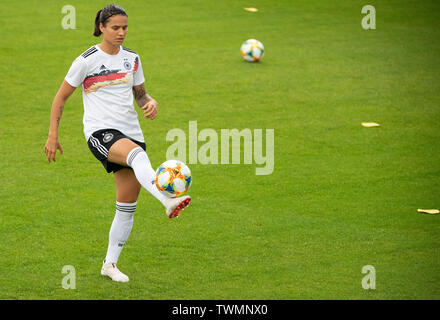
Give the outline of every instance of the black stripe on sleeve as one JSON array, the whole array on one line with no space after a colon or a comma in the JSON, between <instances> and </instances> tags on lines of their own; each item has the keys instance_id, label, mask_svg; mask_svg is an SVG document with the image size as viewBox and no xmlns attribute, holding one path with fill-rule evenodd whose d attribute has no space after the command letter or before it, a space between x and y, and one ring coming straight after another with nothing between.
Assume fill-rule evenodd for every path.
<instances>
[{"instance_id":1,"label":"black stripe on sleeve","mask_svg":"<svg viewBox=\"0 0 440 320\"><path fill-rule=\"evenodd\" d=\"M98 50L94 47L91 48L84 52L81 56L84 58L86 58L91 55L97 52Z\"/></svg>"},{"instance_id":2,"label":"black stripe on sleeve","mask_svg":"<svg viewBox=\"0 0 440 320\"><path fill-rule=\"evenodd\" d=\"M124 48L122 49L128 52L130 52L136 54L138 53L134 51L125 47L121 47Z\"/></svg>"}]
</instances>

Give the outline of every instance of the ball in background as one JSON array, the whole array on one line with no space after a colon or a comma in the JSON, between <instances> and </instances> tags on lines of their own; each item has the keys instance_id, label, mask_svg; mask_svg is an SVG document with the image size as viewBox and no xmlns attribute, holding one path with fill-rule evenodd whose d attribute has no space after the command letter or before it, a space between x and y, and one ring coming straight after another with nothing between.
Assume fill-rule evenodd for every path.
<instances>
[{"instance_id":1,"label":"ball in background","mask_svg":"<svg viewBox=\"0 0 440 320\"><path fill-rule=\"evenodd\" d=\"M262 58L264 54L264 48L263 44L259 41L255 39L248 39L242 44L241 49L241 54L244 59L245 60L249 62L256 62L262 59Z\"/></svg>"},{"instance_id":2,"label":"ball in background","mask_svg":"<svg viewBox=\"0 0 440 320\"><path fill-rule=\"evenodd\" d=\"M181 161L177 160L167 160L159 166L156 172L156 176L155 183L159 191L163 194L169 197L173 198L178 197L186 193L191 185L192 181L192 176L191 172L189 168L186 164Z\"/></svg>"}]
</instances>

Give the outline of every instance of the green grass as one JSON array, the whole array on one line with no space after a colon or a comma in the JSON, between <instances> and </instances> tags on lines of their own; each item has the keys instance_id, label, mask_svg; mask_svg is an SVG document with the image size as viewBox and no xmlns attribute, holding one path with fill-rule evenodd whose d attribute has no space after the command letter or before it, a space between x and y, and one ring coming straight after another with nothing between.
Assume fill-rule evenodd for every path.
<instances>
[{"instance_id":1,"label":"green grass","mask_svg":"<svg viewBox=\"0 0 440 320\"><path fill-rule=\"evenodd\" d=\"M440 216L419 214L417 208L440 208L440 103L440 5L435 1L373 1L377 15L377 30L364 31L361 27L363 1L178 1L119 1L129 14L129 35L124 45L140 53L148 92L159 101L159 115L154 121L140 120L153 168L163 162L169 143L164 140L169 129L181 128L188 134L188 122L197 120L198 129L275 129L275 168L272 175L255 176L256 165L190 165L193 173L192 204L177 221L167 219L159 202L142 190L132 232L118 264L132 279L128 284L116 284L98 274L107 246L108 231L114 215L115 190L112 178L90 154L82 132L82 97L79 89L68 101L61 121L60 138L65 154L49 165L42 151L47 137L51 102L73 59L99 40L92 36L95 13L108 2L75 1L77 30L61 29L62 3L31 0L5 3L2 16L3 40L0 45L1 65L0 148L3 156L0 177L0 231L2 236L0 262L0 299L440 299ZM253 37L265 43L265 58L258 64L245 63L238 52L242 42ZM76 267L76 290L63 290L61 269L66 265ZM373 265L376 270L376 290L362 290L363 265ZM364 121L379 122L382 127L366 129L359 124ZM259 7L257 14L244 11L242 7Z\"/></svg>"}]
</instances>

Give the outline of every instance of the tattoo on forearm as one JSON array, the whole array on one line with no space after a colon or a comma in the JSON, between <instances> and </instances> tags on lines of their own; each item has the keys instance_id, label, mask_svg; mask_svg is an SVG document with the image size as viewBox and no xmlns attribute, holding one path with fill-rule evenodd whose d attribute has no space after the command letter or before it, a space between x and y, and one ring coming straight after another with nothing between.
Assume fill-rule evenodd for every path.
<instances>
[{"instance_id":1,"label":"tattoo on forearm","mask_svg":"<svg viewBox=\"0 0 440 320\"><path fill-rule=\"evenodd\" d=\"M145 105L145 102L146 104L148 100L148 96L146 93L145 89L143 85L139 86L133 87L133 91L134 97L138 105L141 106Z\"/></svg>"},{"instance_id":2,"label":"tattoo on forearm","mask_svg":"<svg viewBox=\"0 0 440 320\"><path fill-rule=\"evenodd\" d=\"M58 117L57 118L57 125L58 127L61 119L61 118L64 108L64 106L60 106L59 108L60 112Z\"/></svg>"},{"instance_id":3,"label":"tattoo on forearm","mask_svg":"<svg viewBox=\"0 0 440 320\"><path fill-rule=\"evenodd\" d=\"M144 86L134 86L133 88L133 92L136 100L137 100L143 97L146 93Z\"/></svg>"}]
</instances>

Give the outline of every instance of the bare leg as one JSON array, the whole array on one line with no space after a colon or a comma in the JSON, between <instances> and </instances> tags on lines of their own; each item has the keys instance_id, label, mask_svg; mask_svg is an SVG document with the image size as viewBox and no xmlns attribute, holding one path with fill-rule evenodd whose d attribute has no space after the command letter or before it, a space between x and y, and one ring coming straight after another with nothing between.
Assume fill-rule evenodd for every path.
<instances>
[{"instance_id":1,"label":"bare leg","mask_svg":"<svg viewBox=\"0 0 440 320\"><path fill-rule=\"evenodd\" d=\"M189 205L191 198L186 196L171 199L162 194L157 188L155 184L156 174L145 151L131 140L125 138L119 140L113 144L108 153L108 161L122 165L131 167L137 180L140 185L153 195L156 199L160 201L165 208L169 218L177 217L184 208ZM121 199L131 200L136 199L139 192L137 184L131 183L133 177L128 178L126 171L121 171L120 176L115 174L115 181L121 185L118 187L117 196ZM128 210L126 207L124 210Z\"/></svg>"},{"instance_id":2,"label":"bare leg","mask_svg":"<svg viewBox=\"0 0 440 320\"><path fill-rule=\"evenodd\" d=\"M116 281L128 281L128 277L117 270L115 266L122 250L130 234L133 224L133 218L136 208L138 195L141 187L134 174L133 169L125 168L115 172L114 176L116 187L116 212L109 233L109 242L102 273L109 276Z\"/></svg>"},{"instance_id":3,"label":"bare leg","mask_svg":"<svg viewBox=\"0 0 440 320\"><path fill-rule=\"evenodd\" d=\"M132 149L139 147L138 145L129 139L125 138L123 138L114 143L111 147L108 153L108 161L122 165L126 166L127 165L126 160L129 153Z\"/></svg>"},{"instance_id":4,"label":"bare leg","mask_svg":"<svg viewBox=\"0 0 440 320\"><path fill-rule=\"evenodd\" d=\"M134 175L140 185L148 191L166 207L168 202L168 198L159 192L154 182L156 177L155 172L145 151L135 143L129 139L123 138L114 143L110 149L108 155L108 161L122 165L131 167L133 169ZM124 185L124 187L119 192L121 197L126 197L121 193L125 193L130 188ZM137 189L128 192L133 195ZM116 174L114 179L117 179Z\"/></svg>"},{"instance_id":5,"label":"bare leg","mask_svg":"<svg viewBox=\"0 0 440 320\"><path fill-rule=\"evenodd\" d=\"M137 201L141 186L136 177L132 169L125 168L118 171L114 173L114 178L116 186L116 201L123 203L133 203Z\"/></svg>"}]
</instances>

